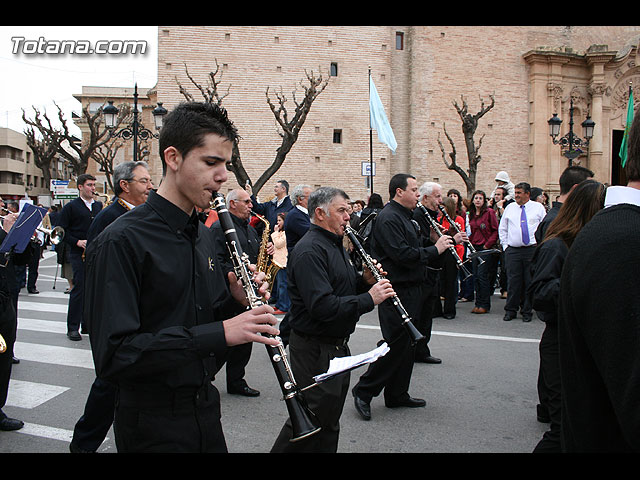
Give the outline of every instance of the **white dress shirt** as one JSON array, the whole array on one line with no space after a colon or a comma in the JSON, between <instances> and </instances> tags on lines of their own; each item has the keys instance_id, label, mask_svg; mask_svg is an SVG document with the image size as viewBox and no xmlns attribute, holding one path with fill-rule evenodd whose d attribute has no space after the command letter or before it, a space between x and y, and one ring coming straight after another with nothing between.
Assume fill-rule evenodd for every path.
<instances>
[{"instance_id":1,"label":"white dress shirt","mask_svg":"<svg viewBox=\"0 0 640 480\"><path fill-rule=\"evenodd\" d=\"M529 200L524 206L527 219L529 238L529 244L524 244L522 237L522 233L520 224L521 220L521 206L514 202L510 203L505 209L499 224L499 236L501 244L504 250L508 247L519 247L536 245L535 233L539 224L546 215L546 211L543 205L537 201Z\"/></svg>"}]
</instances>

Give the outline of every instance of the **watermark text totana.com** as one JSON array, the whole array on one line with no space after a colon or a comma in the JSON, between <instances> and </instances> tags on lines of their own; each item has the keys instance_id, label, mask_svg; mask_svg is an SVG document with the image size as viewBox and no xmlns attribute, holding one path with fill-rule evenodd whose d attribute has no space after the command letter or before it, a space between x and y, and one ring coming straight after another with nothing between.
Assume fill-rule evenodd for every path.
<instances>
[{"instance_id":1,"label":"watermark text totana.com","mask_svg":"<svg viewBox=\"0 0 640 480\"><path fill-rule=\"evenodd\" d=\"M147 40L98 40L94 42L87 40L48 40L41 36L36 40L31 40L24 37L16 36L11 37L12 45L12 53L17 54L34 55L39 54L62 55L69 54L88 55L92 54L103 55L114 55L145 54L147 50Z\"/></svg>"}]
</instances>

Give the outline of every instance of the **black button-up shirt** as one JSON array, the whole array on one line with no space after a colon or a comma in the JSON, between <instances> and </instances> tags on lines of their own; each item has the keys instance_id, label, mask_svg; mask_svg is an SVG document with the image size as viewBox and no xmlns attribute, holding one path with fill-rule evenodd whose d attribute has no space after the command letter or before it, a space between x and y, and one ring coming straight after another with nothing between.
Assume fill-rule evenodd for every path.
<instances>
[{"instance_id":1,"label":"black button-up shirt","mask_svg":"<svg viewBox=\"0 0 640 480\"><path fill-rule=\"evenodd\" d=\"M437 261L438 255L436 246L424 247L419 235L420 229L418 224L413 218L412 211L392 199L378 214L373 228L371 240L371 256L380 262L383 268L387 273L387 277L393 285L399 287L403 284L424 281L427 265Z\"/></svg>"},{"instance_id":2,"label":"black button-up shirt","mask_svg":"<svg viewBox=\"0 0 640 480\"><path fill-rule=\"evenodd\" d=\"M97 375L128 389L198 388L214 376L227 350L222 320L230 317L239 304L231 297L218 262L212 232L199 221L195 213L190 216L155 192L151 192L146 202L112 223L90 244L86 254L85 316L88 320L92 348Z\"/></svg>"},{"instance_id":3,"label":"black button-up shirt","mask_svg":"<svg viewBox=\"0 0 640 480\"><path fill-rule=\"evenodd\" d=\"M291 304L289 321L292 330L303 334L335 338L345 338L355 331L355 326L361 315L372 310L374 306L373 300L367 292L369 287L358 274L342 244L344 238L311 223L310 229L294 248L287 264L288 280L288 288Z\"/></svg>"}]
</instances>

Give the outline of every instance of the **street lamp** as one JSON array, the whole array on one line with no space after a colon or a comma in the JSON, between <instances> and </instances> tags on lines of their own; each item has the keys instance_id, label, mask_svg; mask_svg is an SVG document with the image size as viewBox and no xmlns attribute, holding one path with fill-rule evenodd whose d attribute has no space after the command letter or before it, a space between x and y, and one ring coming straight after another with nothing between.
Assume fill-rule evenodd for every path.
<instances>
[{"instance_id":1,"label":"street lamp","mask_svg":"<svg viewBox=\"0 0 640 480\"><path fill-rule=\"evenodd\" d=\"M127 140L133 138L134 142L133 155L133 160L136 161L138 153L137 144L138 139L145 141L151 138L158 138L158 134L152 132L143 126L138 119L138 99L137 82L134 91L134 98L133 121L129 126L117 131L114 130L119 109L113 105L113 101L109 100L107 106L103 109L103 113L106 127L109 129L109 135L112 139L118 137ZM156 130L162 129L163 117L169 112L162 106L162 102L158 102L157 106L152 112Z\"/></svg>"},{"instance_id":2,"label":"street lamp","mask_svg":"<svg viewBox=\"0 0 640 480\"><path fill-rule=\"evenodd\" d=\"M594 132L595 123L588 115L585 121L581 124L584 131L584 140L573 133L573 127L574 123L573 118L573 99L571 99L570 106L570 115L569 132L564 136L558 139L560 131L560 127L562 120L558 117L556 113L548 120L550 135L554 144L559 144L563 155L569 160L569 166L571 166L574 159L584 152L581 148L587 148Z\"/></svg>"}]
</instances>

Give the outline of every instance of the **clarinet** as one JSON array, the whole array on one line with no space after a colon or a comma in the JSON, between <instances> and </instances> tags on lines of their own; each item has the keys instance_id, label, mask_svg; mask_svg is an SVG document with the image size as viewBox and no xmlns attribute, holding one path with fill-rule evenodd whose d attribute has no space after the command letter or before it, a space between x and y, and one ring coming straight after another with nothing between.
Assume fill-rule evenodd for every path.
<instances>
[{"instance_id":1,"label":"clarinet","mask_svg":"<svg viewBox=\"0 0 640 480\"><path fill-rule=\"evenodd\" d=\"M441 204L439 204L438 207L449 223L459 234L461 231L457 224L452 220L450 216L447 212L445 207ZM485 260L479 257L477 251L470 241L466 242L468 248L471 253L468 258L472 258L478 256L479 264L485 263Z\"/></svg>"},{"instance_id":2,"label":"clarinet","mask_svg":"<svg viewBox=\"0 0 640 480\"><path fill-rule=\"evenodd\" d=\"M440 228L440 226L435 220L429 213L424 205L420 202L418 202L416 207L420 208L423 213L428 220L434 230L440 238L444 235ZM471 276L471 273L467 270L459 256L453 245L447 247L450 252L453 256L456 262L459 269L464 273L465 279Z\"/></svg>"},{"instance_id":3,"label":"clarinet","mask_svg":"<svg viewBox=\"0 0 640 480\"><path fill-rule=\"evenodd\" d=\"M280 342L277 346L265 345L283 395L283 399L286 403L292 426L293 434L290 441L294 442L310 436L321 430L313 422L315 415L308 408L303 396L294 379L284 346L280 338L267 334L261 334L266 337L275 338ZM243 252L231 216L225 204L224 197L220 194L214 194L212 205L217 212L236 276L240 279L251 309L264 305L261 297L258 292L258 286L253 280L249 268L250 262L247 254Z\"/></svg>"},{"instance_id":4,"label":"clarinet","mask_svg":"<svg viewBox=\"0 0 640 480\"><path fill-rule=\"evenodd\" d=\"M370 255L365 251L357 237L356 233L349 225L345 225L345 233L353 245L364 264L371 272L376 280L379 281L384 278L375 265ZM426 337L419 332L412 322L408 313L397 295L393 295L390 299L402 319L402 324L406 329L411 341L412 346L416 344L420 341L425 339Z\"/></svg>"}]
</instances>

